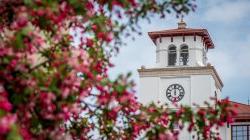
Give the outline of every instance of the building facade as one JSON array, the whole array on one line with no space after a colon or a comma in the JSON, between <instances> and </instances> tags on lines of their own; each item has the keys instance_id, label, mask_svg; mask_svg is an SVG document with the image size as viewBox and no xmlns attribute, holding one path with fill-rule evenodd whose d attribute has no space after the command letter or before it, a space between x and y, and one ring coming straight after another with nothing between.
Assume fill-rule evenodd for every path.
<instances>
[{"instance_id":1,"label":"building facade","mask_svg":"<svg viewBox=\"0 0 250 140\"><path fill-rule=\"evenodd\" d=\"M207 52L215 47L209 34L206 29L201 29L187 28L185 23L182 19L178 24L178 28L160 31L149 32L148 34L154 43L156 48L156 65L152 68L147 68L143 66L138 70L140 79L140 87L138 97L139 101L144 104L148 104L152 102L163 104L168 104L170 108L175 109L175 107L172 103L187 105L194 107L193 103L200 105L201 107L204 105L204 101L208 101L211 105L215 102L209 99L212 97L220 99L223 84L215 68L211 64L207 63ZM221 129L223 139L227 139L232 134L228 132L229 126ZM192 135L187 132L182 132L179 139L192 139Z\"/></svg>"},{"instance_id":2,"label":"building facade","mask_svg":"<svg viewBox=\"0 0 250 140\"><path fill-rule=\"evenodd\" d=\"M248 105L232 101L230 102L233 108L234 106L234 110L238 111L237 112L237 116L234 116L234 122L230 124L228 124L220 129L220 133L222 140L250 140L250 105Z\"/></svg>"}]
</instances>

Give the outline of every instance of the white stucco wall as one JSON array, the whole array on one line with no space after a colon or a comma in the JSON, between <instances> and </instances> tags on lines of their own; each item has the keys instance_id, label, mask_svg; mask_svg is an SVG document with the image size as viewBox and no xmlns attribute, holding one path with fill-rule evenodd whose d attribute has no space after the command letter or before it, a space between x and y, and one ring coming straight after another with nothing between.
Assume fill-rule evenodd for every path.
<instances>
[{"instance_id":1,"label":"white stucco wall","mask_svg":"<svg viewBox=\"0 0 250 140\"><path fill-rule=\"evenodd\" d=\"M157 103L159 100L161 104L166 104L166 103L170 105L170 107L173 107L171 101L168 100L166 95L166 91L169 86L173 84L179 84L184 88L185 92L185 94L183 98L178 104L188 105L192 106L193 102L202 106L204 103L204 101L211 101L209 97L214 97L214 93L217 89L213 78L211 75L193 75L185 76L179 75L181 76L172 76L156 77L158 76L152 77L140 77L140 86L138 96L139 101L143 103L143 104L147 104L153 102Z\"/></svg>"},{"instance_id":2,"label":"white stucco wall","mask_svg":"<svg viewBox=\"0 0 250 140\"><path fill-rule=\"evenodd\" d=\"M226 125L222 127L221 126L219 130L221 139L224 140L231 140L231 126L227 127L227 125Z\"/></svg>"},{"instance_id":3,"label":"white stucco wall","mask_svg":"<svg viewBox=\"0 0 250 140\"><path fill-rule=\"evenodd\" d=\"M181 36L176 36L178 37L173 37L173 42L171 42L171 37L163 37L160 39L159 37L156 41L156 67L164 67L168 66L168 50L169 46L173 45L176 46L177 50L177 59L176 64L177 66L180 65L179 63L180 49L182 45L187 45L189 48L189 59L188 66L202 66L206 65L206 59L205 46L200 36L196 36L196 41L194 41L194 36L185 36L185 40L183 43L183 37Z\"/></svg>"},{"instance_id":4,"label":"white stucco wall","mask_svg":"<svg viewBox=\"0 0 250 140\"><path fill-rule=\"evenodd\" d=\"M148 104L154 101L157 101L159 86L158 88L159 82L159 78L157 77L142 77L144 78L140 78L140 86L138 95L138 99L141 103L146 104Z\"/></svg>"}]
</instances>

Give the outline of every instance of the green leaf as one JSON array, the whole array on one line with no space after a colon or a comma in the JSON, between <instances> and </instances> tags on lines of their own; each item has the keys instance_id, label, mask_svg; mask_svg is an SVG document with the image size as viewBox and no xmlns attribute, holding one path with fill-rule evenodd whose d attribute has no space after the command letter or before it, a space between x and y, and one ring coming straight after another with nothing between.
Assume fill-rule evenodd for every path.
<instances>
[{"instance_id":1,"label":"green leaf","mask_svg":"<svg viewBox=\"0 0 250 140\"><path fill-rule=\"evenodd\" d=\"M33 4L33 0L24 0L24 4L30 6L34 5Z\"/></svg>"},{"instance_id":2,"label":"green leaf","mask_svg":"<svg viewBox=\"0 0 250 140\"><path fill-rule=\"evenodd\" d=\"M8 135L6 140L22 140L22 138L18 131L18 127L17 129L16 125L13 125L9 134Z\"/></svg>"},{"instance_id":3,"label":"green leaf","mask_svg":"<svg viewBox=\"0 0 250 140\"><path fill-rule=\"evenodd\" d=\"M125 88L123 87L125 86L119 85L115 87L115 90L119 92L119 93L123 92Z\"/></svg>"}]
</instances>

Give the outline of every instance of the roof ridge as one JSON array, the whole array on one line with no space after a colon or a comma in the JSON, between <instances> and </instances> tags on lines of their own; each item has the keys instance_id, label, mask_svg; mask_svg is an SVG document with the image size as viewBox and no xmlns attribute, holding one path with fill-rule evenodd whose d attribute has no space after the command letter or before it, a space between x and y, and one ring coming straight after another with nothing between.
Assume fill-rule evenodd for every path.
<instances>
[{"instance_id":1,"label":"roof ridge","mask_svg":"<svg viewBox=\"0 0 250 140\"><path fill-rule=\"evenodd\" d=\"M248 106L250 107L250 105L247 105L247 104L234 101L229 100L231 101L229 102L231 102L243 105Z\"/></svg>"},{"instance_id":2,"label":"roof ridge","mask_svg":"<svg viewBox=\"0 0 250 140\"><path fill-rule=\"evenodd\" d=\"M204 28L175 28L173 29L165 29L159 30L151 31L148 33L157 32L163 32L167 31L180 30L180 31L187 30L208 30Z\"/></svg>"}]
</instances>

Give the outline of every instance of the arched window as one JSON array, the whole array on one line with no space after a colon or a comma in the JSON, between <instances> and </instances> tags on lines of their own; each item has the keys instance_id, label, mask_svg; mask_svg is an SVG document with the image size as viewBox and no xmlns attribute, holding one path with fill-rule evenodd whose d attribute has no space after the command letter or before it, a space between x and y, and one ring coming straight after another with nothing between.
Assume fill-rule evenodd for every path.
<instances>
[{"instance_id":1,"label":"arched window","mask_svg":"<svg viewBox=\"0 0 250 140\"><path fill-rule=\"evenodd\" d=\"M168 52L168 65L170 66L174 66L176 63L176 47L174 46L170 46Z\"/></svg>"},{"instance_id":2,"label":"arched window","mask_svg":"<svg viewBox=\"0 0 250 140\"><path fill-rule=\"evenodd\" d=\"M182 46L180 50L180 60L179 58L180 62L180 65L187 65L189 56L188 47L189 46L184 45L186 46Z\"/></svg>"}]
</instances>

